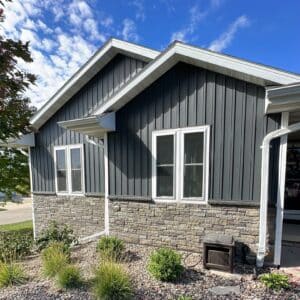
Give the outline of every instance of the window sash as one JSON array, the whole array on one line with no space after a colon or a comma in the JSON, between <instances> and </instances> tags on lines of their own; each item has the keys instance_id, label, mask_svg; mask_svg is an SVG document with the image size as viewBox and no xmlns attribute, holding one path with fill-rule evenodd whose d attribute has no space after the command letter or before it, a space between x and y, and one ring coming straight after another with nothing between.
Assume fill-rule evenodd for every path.
<instances>
[{"instance_id":1,"label":"window sash","mask_svg":"<svg viewBox=\"0 0 300 300\"><path fill-rule=\"evenodd\" d=\"M164 133L160 134L154 134L152 140L153 147L154 151L153 150L154 157L153 164L152 168L154 177L155 178L152 182L153 186L153 190L155 191L154 198L156 198L168 200L174 200L176 194L175 190L176 174L176 137L174 133ZM171 164L168 163L164 164L158 164L157 161L157 138L161 136L173 136L173 163ZM172 188L172 195L164 195L166 196L157 195L158 191L157 187L158 185L158 178L157 169L159 168L163 168L166 167L168 168L171 167L173 168L173 174L172 183L173 181Z\"/></svg>"},{"instance_id":2,"label":"window sash","mask_svg":"<svg viewBox=\"0 0 300 300\"><path fill-rule=\"evenodd\" d=\"M171 200L179 203L180 201L189 203L202 202L207 202L208 196L209 163L209 135L210 131L209 125L203 125L205 126L190 127L186 128L170 129L155 131L152 132L152 152L153 156L152 169L152 195L154 200L159 201ZM156 161L157 153L157 137L163 135L174 135L174 164L162 164L163 167L173 166L173 197L163 197L157 195L157 167L158 165ZM203 133L202 138L202 146L203 150L202 155L202 161L199 160L192 163L185 163L184 158L184 135L189 133ZM193 197L184 197L184 174L185 168L193 168L191 167L201 168L202 180L201 195Z\"/></svg>"},{"instance_id":3,"label":"window sash","mask_svg":"<svg viewBox=\"0 0 300 300\"><path fill-rule=\"evenodd\" d=\"M84 179L84 157L83 146L84 145L81 144L77 145L55 146L54 149L55 171L55 179L56 193L59 194L82 195L83 195L85 190ZM71 155L73 149L79 149L80 163L80 168L72 168ZM60 171L65 171L66 173L66 190L64 191L58 189L58 184L59 186L58 179L58 172ZM65 152L65 168L64 170L60 169L58 169L57 162L57 151L59 151L60 150L64 150ZM80 171L80 190L78 189L74 190L73 187L73 174L72 176L73 171Z\"/></svg>"},{"instance_id":4,"label":"window sash","mask_svg":"<svg viewBox=\"0 0 300 300\"><path fill-rule=\"evenodd\" d=\"M192 128L190 129L185 129L180 131L179 133L180 135L181 151L180 159L182 163L181 164L180 177L181 182L180 197L182 200L193 201L202 201L204 200L205 184L205 180L209 180L205 178L205 167L206 137L206 133L204 128ZM202 133L202 162L200 162L186 163L185 150L187 148L185 144L185 135L189 134L193 134L194 133ZM198 168L202 166L201 191L201 195L189 196L185 196L186 186L185 187L186 182L185 181L186 177L184 176L187 176L186 167L195 167L193 166L198 167Z\"/></svg>"}]
</instances>

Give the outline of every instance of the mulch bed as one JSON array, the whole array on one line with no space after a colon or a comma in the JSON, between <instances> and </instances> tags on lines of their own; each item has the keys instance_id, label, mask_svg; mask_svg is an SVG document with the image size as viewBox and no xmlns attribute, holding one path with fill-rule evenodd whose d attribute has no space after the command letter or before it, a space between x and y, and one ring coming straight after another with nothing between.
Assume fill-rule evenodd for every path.
<instances>
[{"instance_id":1,"label":"mulch bed","mask_svg":"<svg viewBox=\"0 0 300 300\"><path fill-rule=\"evenodd\" d=\"M237 265L235 269L235 274L219 273L202 269L202 262L199 254L191 254L186 252L182 252L185 269L182 279L177 283L163 283L151 278L146 269L148 256L154 248L146 246L129 244L131 245L126 245L127 256L126 261L123 263L131 276L135 290L135 298L140 300L165 299L175 300L182 295L189 296L193 299L288 299L300 299L300 287L294 286L288 290L277 292L269 290L253 276L253 267ZM38 300L43 299L93 299L93 296L87 284L80 289L65 291L58 289L52 281L44 278L41 273L41 264L39 256L26 259L21 263L29 277L28 283L20 286L1 289L0 294L0 299L20 300L29 299L34 299ZM78 247L72 251L72 258L75 264L79 266L85 279L88 281L93 277L93 271L99 260L96 250L96 243L92 242ZM230 286L237 288L239 292L225 295L219 295L212 292L210 289L217 286L227 287Z\"/></svg>"}]
</instances>

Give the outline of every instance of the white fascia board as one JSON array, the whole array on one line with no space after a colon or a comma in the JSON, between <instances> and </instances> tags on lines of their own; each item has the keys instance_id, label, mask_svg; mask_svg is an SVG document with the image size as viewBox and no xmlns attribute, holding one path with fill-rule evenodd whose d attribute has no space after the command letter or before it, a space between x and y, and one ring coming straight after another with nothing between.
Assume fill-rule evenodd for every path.
<instances>
[{"instance_id":1,"label":"white fascia board","mask_svg":"<svg viewBox=\"0 0 300 300\"><path fill-rule=\"evenodd\" d=\"M300 83L291 85L267 89L267 94L269 99L279 97L289 96L292 95L296 95L300 96Z\"/></svg>"},{"instance_id":2,"label":"white fascia board","mask_svg":"<svg viewBox=\"0 0 300 300\"><path fill-rule=\"evenodd\" d=\"M38 129L60 108L77 92L95 75L117 54L121 53L144 60L144 61L149 62L158 56L160 52L151 49L127 42L115 39L111 39L97 52L91 57L89 61L80 68L42 107L33 117L30 122L35 129Z\"/></svg>"},{"instance_id":3,"label":"white fascia board","mask_svg":"<svg viewBox=\"0 0 300 300\"><path fill-rule=\"evenodd\" d=\"M132 80L94 113L96 115L101 114L107 111L115 111L119 109L150 85L159 77L167 71L178 62L181 61L201 67L256 84L263 86L270 84L290 84L300 81L300 76L261 65L249 62L221 54L176 42L165 52L159 56L141 71L137 77Z\"/></svg>"},{"instance_id":4,"label":"white fascia board","mask_svg":"<svg viewBox=\"0 0 300 300\"><path fill-rule=\"evenodd\" d=\"M113 112L114 113L110 113L99 116L95 116L84 118L57 122L58 125L63 128L67 130L75 131L88 136L101 137L103 137L104 132L110 132L115 130L115 113Z\"/></svg>"},{"instance_id":5,"label":"white fascia board","mask_svg":"<svg viewBox=\"0 0 300 300\"><path fill-rule=\"evenodd\" d=\"M300 84L296 84L294 85L284 86L275 88L267 89L266 96L266 98L265 113L288 112L294 111L300 109Z\"/></svg>"},{"instance_id":6,"label":"white fascia board","mask_svg":"<svg viewBox=\"0 0 300 300\"><path fill-rule=\"evenodd\" d=\"M34 147L35 145L35 140L34 133L29 133L31 134L20 135L20 137L15 139L12 138L7 141L6 143L0 142L0 146L2 147L15 148L21 148Z\"/></svg>"}]
</instances>

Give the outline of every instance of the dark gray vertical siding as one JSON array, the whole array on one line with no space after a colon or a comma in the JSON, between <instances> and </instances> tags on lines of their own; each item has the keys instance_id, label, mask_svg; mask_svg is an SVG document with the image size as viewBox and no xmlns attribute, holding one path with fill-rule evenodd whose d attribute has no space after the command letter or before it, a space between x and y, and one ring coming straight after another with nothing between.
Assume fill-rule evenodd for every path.
<instances>
[{"instance_id":1,"label":"dark gray vertical siding","mask_svg":"<svg viewBox=\"0 0 300 300\"><path fill-rule=\"evenodd\" d=\"M152 131L162 129L204 125L210 125L211 129L210 146L209 198L217 200L259 200L261 153L260 147L264 135L268 132L278 128L280 124L280 115L264 117L264 88L203 69L180 63L174 67L138 96L117 112L117 131L109 134L109 165L110 195L151 197L151 163ZM276 157L278 150L275 146L277 152L272 157L271 165L276 164ZM272 180L271 185L276 184L276 180ZM117 159L115 159L115 152L117 148Z\"/></svg>"},{"instance_id":2,"label":"dark gray vertical siding","mask_svg":"<svg viewBox=\"0 0 300 300\"><path fill-rule=\"evenodd\" d=\"M53 152L53 146L58 145L65 145L83 143L85 155L84 163L85 167L85 187L87 193L104 193L104 173L103 148L92 145L86 142L83 135L70 131L66 131L57 125L58 120L59 121L81 118L89 115L115 92L143 68L145 63L123 55L118 55L109 63L75 95L51 118L46 122L36 135L36 147L31 149L31 154L33 177L33 192L55 192ZM112 148L114 157L120 160L121 148ZM122 168L119 168L115 175L115 180L121 181L123 174L121 172ZM121 192L120 187L125 188L125 186L119 184L114 187L110 186L111 189L116 188L115 192ZM116 141L119 144L123 137L118 137ZM110 144L111 148L115 142ZM100 142L97 138L95 142Z\"/></svg>"}]
</instances>

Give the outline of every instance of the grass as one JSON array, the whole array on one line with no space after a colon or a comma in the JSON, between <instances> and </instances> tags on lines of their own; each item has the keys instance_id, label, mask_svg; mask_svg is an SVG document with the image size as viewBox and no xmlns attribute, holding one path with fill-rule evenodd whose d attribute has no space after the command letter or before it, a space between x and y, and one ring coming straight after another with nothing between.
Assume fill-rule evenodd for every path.
<instances>
[{"instance_id":1,"label":"grass","mask_svg":"<svg viewBox=\"0 0 300 300\"><path fill-rule=\"evenodd\" d=\"M18 285L23 283L26 281L26 277L22 269L18 264L14 263L0 263L0 288L14 285Z\"/></svg>"},{"instance_id":2,"label":"grass","mask_svg":"<svg viewBox=\"0 0 300 300\"><path fill-rule=\"evenodd\" d=\"M68 254L65 253L64 249L64 245L65 244L56 242L51 244L46 248L42 251L42 256L41 254L43 270L44 275L51 278L56 276L59 272L69 264L69 258Z\"/></svg>"},{"instance_id":3,"label":"grass","mask_svg":"<svg viewBox=\"0 0 300 300\"><path fill-rule=\"evenodd\" d=\"M95 271L95 277L93 281L93 288L94 294L96 299L107 300L112 300L110 299L119 300L128 300L133 298L133 291L131 282L129 277L127 273L120 264L113 262L103 262Z\"/></svg>"},{"instance_id":4,"label":"grass","mask_svg":"<svg viewBox=\"0 0 300 300\"><path fill-rule=\"evenodd\" d=\"M28 221L20 222L11 224L1 225L0 226L0 231L16 231L24 229L32 229L33 227L32 220L30 220Z\"/></svg>"}]
</instances>

